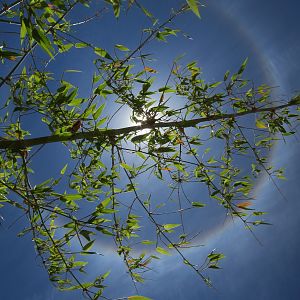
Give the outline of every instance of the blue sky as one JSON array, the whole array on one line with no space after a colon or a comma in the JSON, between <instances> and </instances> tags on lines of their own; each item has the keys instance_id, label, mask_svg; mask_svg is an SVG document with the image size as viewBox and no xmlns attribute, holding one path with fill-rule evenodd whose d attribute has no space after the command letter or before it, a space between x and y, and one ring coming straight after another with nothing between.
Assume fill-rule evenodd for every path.
<instances>
[{"instance_id":1,"label":"blue sky","mask_svg":"<svg viewBox=\"0 0 300 300\"><path fill-rule=\"evenodd\" d=\"M186 251L188 256L201 262L209 252L215 248L227 257L220 263L223 269L210 273L215 289L208 289L193 272L183 265L176 254L171 257L164 258L153 265L154 271L146 275L146 284L138 286L141 294L158 300L180 299L184 300L197 299L276 299L299 299L300 281L298 255L300 244L300 226L299 208L300 182L297 176L300 165L299 158L300 151L298 138L291 137L286 143L279 143L272 155L273 163L285 167L288 180L280 182L279 187L288 200L283 199L269 179L262 180L256 190L257 206L268 212L267 220L274 225L256 228L255 233L263 245L260 245L238 220L228 225L223 225L225 214L208 212L211 222L210 234L203 233L200 240L205 246ZM227 69L236 70L245 58L250 57L246 75L257 83L265 82L276 87L276 95L281 99L295 94L300 89L299 70L300 49L298 15L300 5L297 0L282 1L272 0L259 1L225 0L210 0L205 9L201 10L202 19L198 20L193 14L188 14L177 19L174 24L193 39L188 39L179 34L178 38L173 38L167 43L153 43L144 50L153 53L157 60L153 62L153 68L159 68L161 77L166 76L174 58L180 54L186 53L184 61L197 60L203 71L203 77L209 81L220 80ZM1 247L0 246L1 270L0 299L11 300L19 299L32 300L65 300L74 299L74 294L57 292L48 280L47 275L36 256L30 236L19 238L15 236L24 225L22 220L11 226L16 217L12 209L4 208L5 221L0 229ZM134 13L130 13L116 21L109 15L105 15L94 23L82 26L79 33L85 39L106 47L118 43L134 48L140 40L140 29L151 25ZM110 245L98 245L106 256L100 260L92 260L90 266L91 275L96 275L110 269L113 275L109 276L106 296L112 298L128 296L136 293L121 261L110 249ZM49 69L58 72L64 68L81 69L82 73L68 74L67 78L81 84L80 94L90 93L89 77L93 72L89 56L72 59L67 54L57 59L56 64L49 65ZM49 166L63 167L65 154L62 148L52 146L40 154L38 164L40 169L39 178L46 177L49 171L54 172ZM145 1L145 6L161 17L166 16L169 9L180 1L167 1L157 9L154 2ZM118 126L127 125L128 120L119 119L112 124ZM75 21L79 15L85 16L89 12L79 11L74 16ZM191 194L199 194L199 190L191 190ZM191 223L195 224L199 221L195 216ZM37 135L40 129L33 126ZM80 295L75 294L76 299L81 299Z\"/></svg>"}]
</instances>

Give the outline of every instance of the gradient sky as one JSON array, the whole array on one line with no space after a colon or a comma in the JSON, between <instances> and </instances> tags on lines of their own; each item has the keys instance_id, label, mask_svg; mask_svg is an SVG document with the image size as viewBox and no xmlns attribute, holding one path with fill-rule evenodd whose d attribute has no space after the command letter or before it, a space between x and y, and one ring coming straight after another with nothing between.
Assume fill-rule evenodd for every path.
<instances>
[{"instance_id":1,"label":"gradient sky","mask_svg":"<svg viewBox=\"0 0 300 300\"><path fill-rule=\"evenodd\" d=\"M209 252L216 248L218 252L223 252L226 257L221 263L223 269L210 273L215 289L208 289L190 269L183 265L176 255L162 259L153 265L154 272L146 274L146 283L139 286L139 293L157 300L179 299L183 300L198 299L257 299L294 300L299 299L300 289L299 255L300 247L300 181L298 176L300 167L300 147L299 136L288 139L287 144L279 143L272 155L273 164L286 167L287 180L278 183L287 200L283 199L269 179L262 180L256 188L257 206L268 213L266 219L274 225L256 228L255 232L262 245L257 242L249 232L245 230L239 221L223 226L224 216L219 214L217 224L210 229L209 234L203 234L201 242L206 246L188 250L189 257L202 261ZM170 40L168 44L155 43L148 47L147 51L154 51L161 69L161 76L167 75L173 59L180 54L186 53L185 61L197 60L203 71L204 77L209 81L220 80L227 69L236 70L245 58L250 57L246 75L257 83L265 82L275 87L277 96L281 99L293 95L300 90L300 39L300 31L299 18L300 4L298 0L279 1L275 0L210 0L201 12L203 18L199 20L192 14L185 15L176 20L174 26L181 29L193 39L188 39L181 35ZM17 238L16 235L23 226L22 220L11 226L16 217L12 209L6 208L1 213L6 218L0 229L0 249L1 265L0 300L61 300L82 299L78 294L58 292L51 284L36 255L30 237ZM145 27L148 23L133 12L126 16L122 16L119 21L113 21L111 14L82 27L80 33L85 39L96 43L108 45L119 43L134 49L140 38L140 32L136 29ZM113 275L108 278L106 296L112 298L128 296L136 293L121 261L110 249L108 245L101 245L106 256L100 262L95 259L91 261L90 269L91 275L97 275L111 268ZM68 68L81 69L83 73L70 74L70 79L78 80L82 86L81 93L85 93L84 82L89 92L88 79L93 70L88 69L90 57L81 57L76 61L69 59L67 54L60 58ZM52 145L47 151L41 153L40 168L44 170L37 176L46 177L52 163L63 165L65 155ZM181 1L165 1L164 5L160 4L156 7L154 1L145 1L145 6L160 16L167 15L168 9ZM57 151L57 155L49 156L50 151ZM56 63L52 71L59 71ZM123 126L115 121L114 126ZM196 193L200 191L194 190L190 192Z\"/></svg>"}]
</instances>

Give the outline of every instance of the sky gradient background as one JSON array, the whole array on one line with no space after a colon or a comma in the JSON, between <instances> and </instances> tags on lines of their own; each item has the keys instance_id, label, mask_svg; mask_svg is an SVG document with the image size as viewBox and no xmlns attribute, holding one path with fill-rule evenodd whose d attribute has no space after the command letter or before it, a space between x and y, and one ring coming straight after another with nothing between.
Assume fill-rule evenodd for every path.
<instances>
[{"instance_id":1,"label":"sky gradient background","mask_svg":"<svg viewBox=\"0 0 300 300\"><path fill-rule=\"evenodd\" d=\"M273 164L285 167L288 180L279 182L280 188L288 200L284 200L268 178L261 181L256 189L258 205L261 209L268 212L266 219L272 226L259 227L255 232L262 244L261 245L237 222L222 226L214 226L201 242L206 246L189 250L189 255L200 262L214 249L225 254L226 258L221 262L222 270L212 272L211 276L215 289L208 289L190 269L185 267L175 254L170 257L163 258L152 266L155 271L146 275L146 283L138 286L141 294L158 300L181 299L223 299L276 299L299 299L300 289L299 257L300 245L300 182L299 178L300 160L299 133L296 137L289 138L286 144L280 143L272 153ZM181 29L193 39L188 39L183 36L170 40L168 44L155 43L149 47L149 51L155 51L161 68L167 75L173 59L178 55L186 52L186 61L196 59L201 67L205 78L210 81L221 79L226 70L236 70L245 58L249 57L247 76L258 83L264 82L276 87L277 96L281 99L294 95L300 88L299 74L300 70L300 26L298 20L300 4L297 0L282 1L272 0L211 0L201 12L203 20L198 20L194 15L188 14L179 18L174 25ZM15 218L11 209L5 209L5 221L0 229L1 248L0 246L1 268L0 299L11 300L19 299L30 300L62 300L81 299L80 295L59 292L52 286L35 253L30 237L18 238L16 236L22 226L22 221L10 227ZM137 45L141 34L135 29L145 27L145 20L129 13L117 22L112 20L111 15L99 19L91 28L89 24L82 28L81 33L86 39L101 43L113 44L120 43L132 48ZM105 260L93 260L90 267L91 275L102 273L111 268L113 275L108 278L106 296L112 298L128 296L136 293L127 275L121 260L104 244ZM65 65L85 70L80 74L76 74L76 79L83 85L92 72L88 67L90 57L81 57L76 62L68 61L67 53L62 59ZM166 11L180 1L165 1L164 5L153 3L147 7L156 14L168 16ZM44 152L46 159L41 162L45 172L41 177L47 176L47 169L56 158L49 157L49 152Z\"/></svg>"}]
</instances>

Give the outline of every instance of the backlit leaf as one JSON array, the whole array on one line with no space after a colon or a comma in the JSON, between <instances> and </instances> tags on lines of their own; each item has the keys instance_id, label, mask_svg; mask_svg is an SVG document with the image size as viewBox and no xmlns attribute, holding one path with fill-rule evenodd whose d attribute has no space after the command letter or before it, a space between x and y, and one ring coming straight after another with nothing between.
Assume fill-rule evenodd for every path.
<instances>
[{"instance_id":1,"label":"backlit leaf","mask_svg":"<svg viewBox=\"0 0 300 300\"><path fill-rule=\"evenodd\" d=\"M116 44L115 47L122 51L129 51L130 49L126 47L125 46L120 44Z\"/></svg>"},{"instance_id":2,"label":"backlit leaf","mask_svg":"<svg viewBox=\"0 0 300 300\"><path fill-rule=\"evenodd\" d=\"M96 123L96 127L98 127L105 123L107 119L107 117L101 119Z\"/></svg>"},{"instance_id":3,"label":"backlit leaf","mask_svg":"<svg viewBox=\"0 0 300 300\"><path fill-rule=\"evenodd\" d=\"M3 58L5 58L13 61L16 60L17 57L22 55L20 54L15 52L3 50L0 49L0 59Z\"/></svg>"},{"instance_id":4,"label":"backlit leaf","mask_svg":"<svg viewBox=\"0 0 300 300\"><path fill-rule=\"evenodd\" d=\"M147 245L151 245L156 243L153 241L148 240L144 240L140 243Z\"/></svg>"},{"instance_id":5,"label":"backlit leaf","mask_svg":"<svg viewBox=\"0 0 300 300\"><path fill-rule=\"evenodd\" d=\"M143 69L146 71L152 73L156 73L158 72L154 69L150 67L147 67L147 66Z\"/></svg>"},{"instance_id":6,"label":"backlit leaf","mask_svg":"<svg viewBox=\"0 0 300 300\"><path fill-rule=\"evenodd\" d=\"M194 207L201 208L206 206L206 204L199 202L192 202L192 206Z\"/></svg>"},{"instance_id":7,"label":"backlit leaf","mask_svg":"<svg viewBox=\"0 0 300 300\"><path fill-rule=\"evenodd\" d=\"M158 153L171 152L175 152L175 149L170 147L160 147L160 148L153 150Z\"/></svg>"},{"instance_id":8,"label":"backlit leaf","mask_svg":"<svg viewBox=\"0 0 300 300\"><path fill-rule=\"evenodd\" d=\"M75 46L75 48L84 48L88 46L88 44L84 43L76 43Z\"/></svg>"},{"instance_id":9,"label":"backlit leaf","mask_svg":"<svg viewBox=\"0 0 300 300\"><path fill-rule=\"evenodd\" d=\"M248 60L248 58L246 58L240 68L238 72L238 74L242 74L246 67Z\"/></svg>"},{"instance_id":10,"label":"backlit leaf","mask_svg":"<svg viewBox=\"0 0 300 300\"><path fill-rule=\"evenodd\" d=\"M262 129L263 129L267 128L266 124L262 121L257 119L256 122L256 127Z\"/></svg>"},{"instance_id":11,"label":"backlit leaf","mask_svg":"<svg viewBox=\"0 0 300 300\"><path fill-rule=\"evenodd\" d=\"M34 39L48 55L52 58L54 58L54 57L51 51L54 51L53 47L51 45L49 40L45 34L44 33L44 32L36 28L33 28L32 32L32 36Z\"/></svg>"},{"instance_id":12,"label":"backlit leaf","mask_svg":"<svg viewBox=\"0 0 300 300\"><path fill-rule=\"evenodd\" d=\"M68 164L66 164L62 169L60 172L62 176L64 174L67 168Z\"/></svg>"},{"instance_id":13,"label":"backlit leaf","mask_svg":"<svg viewBox=\"0 0 300 300\"><path fill-rule=\"evenodd\" d=\"M237 204L237 207L242 208L246 208L252 205L253 204L249 201L247 201Z\"/></svg>"},{"instance_id":14,"label":"backlit leaf","mask_svg":"<svg viewBox=\"0 0 300 300\"><path fill-rule=\"evenodd\" d=\"M200 12L199 14L198 4L196 0L186 0L187 3L190 8L194 13L195 14L200 18Z\"/></svg>"},{"instance_id":15,"label":"backlit leaf","mask_svg":"<svg viewBox=\"0 0 300 300\"><path fill-rule=\"evenodd\" d=\"M146 138L150 135L147 133L145 134L134 136L131 140L131 142L135 143L139 143L146 140Z\"/></svg>"},{"instance_id":16,"label":"backlit leaf","mask_svg":"<svg viewBox=\"0 0 300 300\"><path fill-rule=\"evenodd\" d=\"M131 296L127 297L128 300L150 300L152 299L147 297L136 295Z\"/></svg>"},{"instance_id":17,"label":"backlit leaf","mask_svg":"<svg viewBox=\"0 0 300 300\"><path fill-rule=\"evenodd\" d=\"M169 230L173 229L177 227L181 226L181 224L167 224L163 225L164 229Z\"/></svg>"},{"instance_id":18,"label":"backlit leaf","mask_svg":"<svg viewBox=\"0 0 300 300\"><path fill-rule=\"evenodd\" d=\"M156 250L158 253L165 255L170 255L168 251L161 247L157 247Z\"/></svg>"},{"instance_id":19,"label":"backlit leaf","mask_svg":"<svg viewBox=\"0 0 300 300\"><path fill-rule=\"evenodd\" d=\"M95 240L93 240L89 242L82 248L84 250L82 251L87 251L92 248L93 244L94 244Z\"/></svg>"},{"instance_id":20,"label":"backlit leaf","mask_svg":"<svg viewBox=\"0 0 300 300\"><path fill-rule=\"evenodd\" d=\"M94 50L95 54L96 54L102 57L112 60L112 58L104 49L100 48L97 48L97 46Z\"/></svg>"},{"instance_id":21,"label":"backlit leaf","mask_svg":"<svg viewBox=\"0 0 300 300\"><path fill-rule=\"evenodd\" d=\"M93 116L94 120L97 120L102 113L104 108L105 108L105 103L103 103L95 112L94 114L93 112Z\"/></svg>"},{"instance_id":22,"label":"backlit leaf","mask_svg":"<svg viewBox=\"0 0 300 300\"><path fill-rule=\"evenodd\" d=\"M70 200L74 201L72 200L77 200L82 199L82 195L78 194L65 194L67 195L62 195L61 198L62 199L67 201Z\"/></svg>"}]
</instances>

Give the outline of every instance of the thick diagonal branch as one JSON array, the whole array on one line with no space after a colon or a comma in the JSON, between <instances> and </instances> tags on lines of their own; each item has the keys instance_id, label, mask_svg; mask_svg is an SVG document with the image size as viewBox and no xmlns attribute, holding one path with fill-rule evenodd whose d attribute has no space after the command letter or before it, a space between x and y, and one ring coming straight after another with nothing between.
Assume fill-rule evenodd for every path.
<instances>
[{"instance_id":1,"label":"thick diagonal branch","mask_svg":"<svg viewBox=\"0 0 300 300\"><path fill-rule=\"evenodd\" d=\"M144 123L146 124L114 129L97 129L93 131L59 134L23 140L6 140L4 139L0 140L0 149L11 149L16 150L23 149L34 146L58 142L62 142L86 139L98 139L124 135L139 131L143 129L166 128L176 127L181 128L193 127L199 124L212 121L229 119L262 112L272 112L293 106L298 105L298 101L291 100L290 102L282 105L270 107L256 108L246 111L234 113L221 114L187 120L177 121L161 122L157 122L150 124Z\"/></svg>"}]
</instances>

